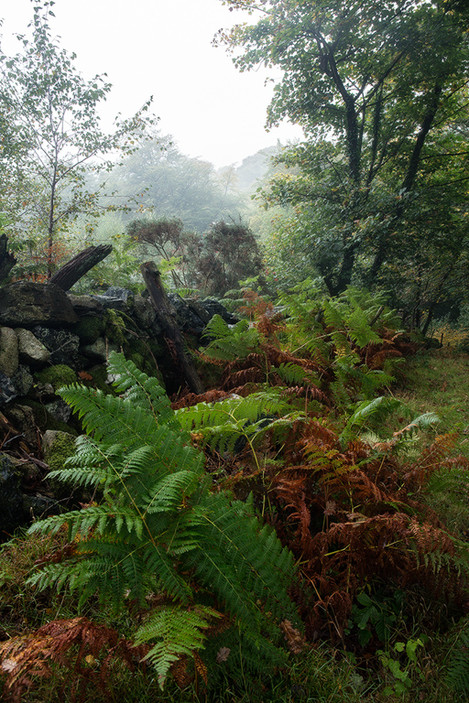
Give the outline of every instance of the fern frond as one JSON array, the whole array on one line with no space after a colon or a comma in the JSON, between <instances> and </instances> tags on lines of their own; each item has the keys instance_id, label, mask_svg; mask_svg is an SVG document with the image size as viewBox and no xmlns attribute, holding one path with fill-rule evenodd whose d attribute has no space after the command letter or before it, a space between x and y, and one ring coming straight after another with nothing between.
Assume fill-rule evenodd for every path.
<instances>
[{"instance_id":1,"label":"fern frond","mask_svg":"<svg viewBox=\"0 0 469 703\"><path fill-rule=\"evenodd\" d=\"M150 642L154 640L158 640L143 659L151 661L156 670L161 688L163 689L170 667L175 662L183 655L194 657L194 652L204 647L205 638L204 630L209 628L213 619L222 617L220 613L212 608L205 606L198 606L192 610L183 609L179 606L164 606L153 611L147 620L135 633L135 641L137 645Z\"/></svg>"},{"instance_id":2,"label":"fern frond","mask_svg":"<svg viewBox=\"0 0 469 703\"><path fill-rule=\"evenodd\" d=\"M287 617L292 620L295 615L287 590L293 571L293 557L281 544L271 527L261 527L250 506L232 500L227 493L210 493L210 480L204 480L204 454L190 444L191 432L249 436L250 442L267 430L283 430L290 419L283 414L290 408L277 388L247 398L231 397L210 405L203 403L173 412L155 379L150 379L119 355L115 355L111 367L120 396L109 396L77 385L63 389L62 396L77 411L92 439L78 441L75 454L65 468L54 473L59 478L72 479L83 485L103 485L102 504L52 517L32 525L32 531L58 531L67 525L70 541L74 540L74 550L63 554L61 562L43 565L29 580L41 588L67 588L78 593L80 605L94 595L117 611L123 608L127 597L142 602L147 593L161 593L174 601L177 624L171 632L169 621L155 619L151 630L141 631L140 636L149 638L162 636L164 641L154 647L150 656L163 680L176 657L196 651L200 644L200 631L206 628L208 620L195 602L201 590L226 604L237 620L244 637L253 639L261 650L272 648L264 636L279 635L278 620ZM299 413L295 411L289 421L297 420ZM185 613L199 613L197 619ZM282 416L265 418L268 413Z\"/></svg>"},{"instance_id":3,"label":"fern frond","mask_svg":"<svg viewBox=\"0 0 469 703\"><path fill-rule=\"evenodd\" d=\"M114 377L113 384L118 393L125 394L128 400L148 409L157 423L166 424L171 423L173 415L169 399L157 379L149 376L139 370L133 362L125 359L124 355L116 352L110 352L108 364L108 371Z\"/></svg>"},{"instance_id":4,"label":"fern frond","mask_svg":"<svg viewBox=\"0 0 469 703\"><path fill-rule=\"evenodd\" d=\"M218 315L214 315L206 326L203 336L212 340L202 351L204 356L215 359L228 361L245 358L259 347L260 341L259 334L256 329L250 326L248 321L244 320L239 321L235 325L230 326Z\"/></svg>"},{"instance_id":5,"label":"fern frond","mask_svg":"<svg viewBox=\"0 0 469 703\"><path fill-rule=\"evenodd\" d=\"M395 410L401 403L397 400L391 397L384 396L380 396L371 401L361 401L353 413L349 418L344 429L339 438L342 446L345 447L356 432L366 425L370 418L376 419L377 415L381 418Z\"/></svg>"}]
</instances>

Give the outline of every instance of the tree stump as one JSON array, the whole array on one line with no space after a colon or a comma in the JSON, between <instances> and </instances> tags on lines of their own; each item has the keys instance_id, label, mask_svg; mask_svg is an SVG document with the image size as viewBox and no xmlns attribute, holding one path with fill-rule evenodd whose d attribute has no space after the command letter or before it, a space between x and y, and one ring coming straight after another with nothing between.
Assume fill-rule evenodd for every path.
<instances>
[{"instance_id":1,"label":"tree stump","mask_svg":"<svg viewBox=\"0 0 469 703\"><path fill-rule=\"evenodd\" d=\"M176 313L164 290L161 279L161 275L153 262L145 262L140 268L152 302L157 315L157 321L163 332L164 338L170 354L176 366L181 372L184 380L191 391L197 394L203 393L204 389L200 379L192 363L185 350L184 340L175 320Z\"/></svg>"}]
</instances>

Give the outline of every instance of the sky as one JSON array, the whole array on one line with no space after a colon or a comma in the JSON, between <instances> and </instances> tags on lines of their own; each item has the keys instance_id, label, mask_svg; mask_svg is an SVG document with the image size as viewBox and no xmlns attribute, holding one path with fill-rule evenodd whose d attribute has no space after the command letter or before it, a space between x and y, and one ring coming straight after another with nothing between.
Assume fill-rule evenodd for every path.
<instances>
[{"instance_id":1,"label":"sky","mask_svg":"<svg viewBox=\"0 0 469 703\"><path fill-rule=\"evenodd\" d=\"M131 116L152 95L154 99L153 112L160 118L159 127L162 134L171 134L176 144L184 154L212 162L217 168L238 162L261 148L301 137L300 127L285 123L269 132L265 131L266 110L272 94L272 84L265 85L266 78L272 75L263 70L241 73L235 67L224 49L212 47L212 40L217 30L250 18L238 12L231 12L218 0L56 0L51 25L53 33L61 37L61 45L69 51L77 53L76 66L86 79L105 72L114 87L102 111L103 122L111 126L113 117L120 112L124 118ZM34 11L32 0L0 0L0 16L4 21L2 30L4 51L9 54L16 53L21 45L12 37L13 33L25 33Z\"/></svg>"}]
</instances>

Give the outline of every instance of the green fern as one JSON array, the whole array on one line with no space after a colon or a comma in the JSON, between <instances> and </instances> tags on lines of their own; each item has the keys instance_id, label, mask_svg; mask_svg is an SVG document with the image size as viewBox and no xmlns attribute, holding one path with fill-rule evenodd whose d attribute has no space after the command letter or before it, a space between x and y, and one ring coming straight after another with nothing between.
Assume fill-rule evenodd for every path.
<instances>
[{"instance_id":1,"label":"green fern","mask_svg":"<svg viewBox=\"0 0 469 703\"><path fill-rule=\"evenodd\" d=\"M349 418L339 438L342 446L345 447L350 440L359 435L362 429L370 427L370 423L381 422L388 416L398 408L405 412L409 412L402 402L390 396L379 396L370 401L366 400L359 403L352 414ZM406 433L401 431L394 442L403 441L416 430L426 429L432 426L440 420L435 413L429 412L421 415L413 419L405 428Z\"/></svg>"},{"instance_id":2,"label":"green fern","mask_svg":"<svg viewBox=\"0 0 469 703\"><path fill-rule=\"evenodd\" d=\"M281 397L281 390L277 388L272 388L259 393L254 393L246 397L233 396L215 403L202 403L176 411L176 416L182 428L197 433L203 444L220 453L229 452L234 452L237 444L241 438L248 442L253 450L258 443L267 432L280 432L289 427L297 420L305 416L302 412L292 410L288 402Z\"/></svg>"},{"instance_id":3,"label":"green fern","mask_svg":"<svg viewBox=\"0 0 469 703\"><path fill-rule=\"evenodd\" d=\"M178 619L167 631L169 614L161 609L151 615L146 626L137 633L137 640L158 639L149 658L155 665L162 684L175 657L200 649L211 611L203 609L199 599L211 596L224 606L239 625L240 637L256 643L259 665L271 656L272 644L279 641L278 620L286 617L295 619L295 611L286 591L294 572L293 557L281 545L272 528L261 525L255 516L253 506L235 500L226 492L212 493L204 469L204 455L190 444L190 430L218 411L226 423L226 409L220 408L174 413L158 382L141 372L121 355L112 353L108 371L115 377L116 397L76 385L61 390L61 395L79 415L90 436L77 441L75 454L63 469L54 472L54 477L84 486L101 488L103 498L100 504L45 519L32 525L31 531L54 532L66 527L76 550L66 561L43 566L28 581L40 588L68 589L79 594L81 604L94 595L118 612L130 599L143 604L148 593L163 593ZM236 404L243 407L233 422L241 427L246 417L256 426L259 411L284 409L277 394L263 399L231 399L234 413Z\"/></svg>"},{"instance_id":4,"label":"green fern","mask_svg":"<svg viewBox=\"0 0 469 703\"><path fill-rule=\"evenodd\" d=\"M227 361L244 358L259 348L260 340L259 334L257 330L249 325L248 320L241 320L231 327L222 319L220 315L214 315L206 326L203 336L207 339L211 340L206 347L202 349L204 355L216 359Z\"/></svg>"},{"instance_id":5,"label":"green fern","mask_svg":"<svg viewBox=\"0 0 469 703\"><path fill-rule=\"evenodd\" d=\"M204 647L205 637L203 631L209 627L213 618L219 618L221 614L211 608L199 605L193 610L188 610L177 605L162 607L155 609L145 623L137 631L135 635L135 641L137 645L157 640L157 644L153 646L145 657L145 660L149 660L155 668L158 675L160 686L163 688L169 667L183 655L192 656L193 652Z\"/></svg>"}]
</instances>

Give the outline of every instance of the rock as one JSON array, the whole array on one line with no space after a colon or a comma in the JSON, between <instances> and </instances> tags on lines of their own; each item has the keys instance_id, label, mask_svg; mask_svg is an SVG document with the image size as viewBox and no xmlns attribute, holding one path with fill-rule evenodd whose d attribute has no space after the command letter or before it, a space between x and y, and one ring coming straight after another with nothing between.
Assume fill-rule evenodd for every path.
<instances>
[{"instance_id":1,"label":"rock","mask_svg":"<svg viewBox=\"0 0 469 703\"><path fill-rule=\"evenodd\" d=\"M190 298L184 299L177 294L171 293L167 295L176 311L177 321L181 330L200 337L206 325L212 317L216 314L220 315L228 324L233 324L237 322L238 318L227 311L225 307L216 299L206 299L202 301Z\"/></svg>"},{"instance_id":2,"label":"rock","mask_svg":"<svg viewBox=\"0 0 469 703\"><path fill-rule=\"evenodd\" d=\"M120 297L109 296L105 294L93 296L103 307L105 309L114 309L120 311L126 311L128 308L127 301Z\"/></svg>"},{"instance_id":3,"label":"rock","mask_svg":"<svg viewBox=\"0 0 469 703\"><path fill-rule=\"evenodd\" d=\"M75 323L78 319L72 305L65 292L60 288L52 284L41 284L28 281L21 281L1 287L0 292L0 324L16 327L24 327L28 328L38 325L56 327Z\"/></svg>"},{"instance_id":4,"label":"rock","mask_svg":"<svg viewBox=\"0 0 469 703\"><path fill-rule=\"evenodd\" d=\"M76 295L68 293L68 297L76 314L80 317L94 315L100 315L103 311L103 307L101 303L95 296L87 295Z\"/></svg>"},{"instance_id":5,"label":"rock","mask_svg":"<svg viewBox=\"0 0 469 703\"><path fill-rule=\"evenodd\" d=\"M124 301L126 303L128 302L129 298L133 298L134 294L131 290L127 289L121 287L111 286L101 295L108 298L112 298Z\"/></svg>"},{"instance_id":6,"label":"rock","mask_svg":"<svg viewBox=\"0 0 469 703\"><path fill-rule=\"evenodd\" d=\"M80 341L78 336L67 330L61 329L55 329L39 326L41 327L34 327L33 331L35 335L50 352L50 363L54 365L61 364L65 364L71 366L77 366L79 358L79 345Z\"/></svg>"},{"instance_id":7,"label":"rock","mask_svg":"<svg viewBox=\"0 0 469 703\"><path fill-rule=\"evenodd\" d=\"M37 446L37 440L38 430L34 414L32 408L25 404L18 404L14 404L9 406L5 413L10 421L18 430L23 436L27 444L31 447Z\"/></svg>"},{"instance_id":8,"label":"rock","mask_svg":"<svg viewBox=\"0 0 469 703\"><path fill-rule=\"evenodd\" d=\"M14 330L8 327L0 327L0 372L11 378L14 375L18 368L19 359L18 352L18 340Z\"/></svg>"},{"instance_id":9,"label":"rock","mask_svg":"<svg viewBox=\"0 0 469 703\"><path fill-rule=\"evenodd\" d=\"M55 470L63 467L63 462L59 465L51 466L50 461L54 451L57 454L64 454L65 450L65 458L67 458L73 454L75 450L75 444L76 438L74 435L58 430L46 430L42 437L42 449L44 454L45 460L49 465L51 470Z\"/></svg>"},{"instance_id":10,"label":"rock","mask_svg":"<svg viewBox=\"0 0 469 703\"><path fill-rule=\"evenodd\" d=\"M148 332L150 329L155 327L156 323L156 311L148 298L144 298L141 296L137 296L134 298L132 311L133 317L139 328ZM161 331L158 326L158 330Z\"/></svg>"},{"instance_id":11,"label":"rock","mask_svg":"<svg viewBox=\"0 0 469 703\"><path fill-rule=\"evenodd\" d=\"M224 321L228 324L235 324L240 320L237 316L227 310L219 300L207 298L200 302L209 315L210 319L216 314L220 315Z\"/></svg>"},{"instance_id":12,"label":"rock","mask_svg":"<svg viewBox=\"0 0 469 703\"><path fill-rule=\"evenodd\" d=\"M63 400L60 399L44 405L47 411L54 419L64 423L68 423L72 414L72 411L69 405Z\"/></svg>"},{"instance_id":13,"label":"rock","mask_svg":"<svg viewBox=\"0 0 469 703\"><path fill-rule=\"evenodd\" d=\"M20 488L20 476L14 464L5 453L0 453L0 539L10 538L16 529L24 523L25 517L23 509L23 497Z\"/></svg>"},{"instance_id":14,"label":"rock","mask_svg":"<svg viewBox=\"0 0 469 703\"><path fill-rule=\"evenodd\" d=\"M31 331L24 328L18 328L15 330L18 340L18 346L19 358L31 366L36 367L46 364L50 358L50 352L45 346Z\"/></svg>"},{"instance_id":15,"label":"rock","mask_svg":"<svg viewBox=\"0 0 469 703\"><path fill-rule=\"evenodd\" d=\"M87 357L94 360L99 361L105 362L107 358L108 354L111 350L106 344L106 342L103 338L99 338L91 344L85 345L81 348L81 353ZM114 344L110 346L117 350L117 348Z\"/></svg>"},{"instance_id":16,"label":"rock","mask_svg":"<svg viewBox=\"0 0 469 703\"><path fill-rule=\"evenodd\" d=\"M32 388L33 384L33 377L28 367L24 365L20 365L15 373L12 378L12 381L16 389L18 396L26 396Z\"/></svg>"},{"instance_id":17,"label":"rock","mask_svg":"<svg viewBox=\"0 0 469 703\"><path fill-rule=\"evenodd\" d=\"M49 467L50 471L61 470L64 466L67 459L75 453L75 447L76 437L66 432L54 430L49 430L44 433L42 443L44 458ZM73 487L52 477L50 480L51 489L56 497L61 499L68 498L73 494Z\"/></svg>"},{"instance_id":18,"label":"rock","mask_svg":"<svg viewBox=\"0 0 469 703\"><path fill-rule=\"evenodd\" d=\"M73 331L79 338L82 344L92 344L103 334L104 334L106 323L103 313L101 316L91 316L91 315L82 317L78 323L73 327Z\"/></svg>"},{"instance_id":19,"label":"rock","mask_svg":"<svg viewBox=\"0 0 469 703\"><path fill-rule=\"evenodd\" d=\"M17 390L11 378L0 372L0 406L5 405L15 399L18 395Z\"/></svg>"}]
</instances>

